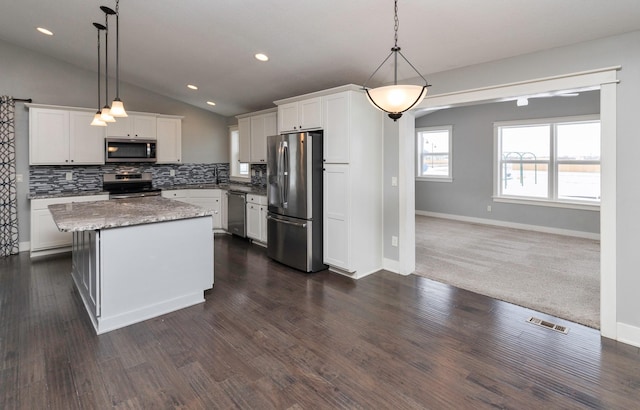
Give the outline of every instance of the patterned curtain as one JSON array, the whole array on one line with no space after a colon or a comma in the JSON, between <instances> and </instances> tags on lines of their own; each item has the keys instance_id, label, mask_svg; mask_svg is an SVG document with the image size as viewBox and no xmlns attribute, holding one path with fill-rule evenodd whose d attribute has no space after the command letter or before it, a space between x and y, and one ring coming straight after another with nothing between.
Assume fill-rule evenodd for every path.
<instances>
[{"instance_id":1,"label":"patterned curtain","mask_svg":"<svg viewBox=\"0 0 640 410\"><path fill-rule=\"evenodd\" d=\"M15 136L15 127L14 122L15 104L13 98L8 96L0 96L0 257L19 253L17 210L16 165Z\"/></svg>"}]
</instances>

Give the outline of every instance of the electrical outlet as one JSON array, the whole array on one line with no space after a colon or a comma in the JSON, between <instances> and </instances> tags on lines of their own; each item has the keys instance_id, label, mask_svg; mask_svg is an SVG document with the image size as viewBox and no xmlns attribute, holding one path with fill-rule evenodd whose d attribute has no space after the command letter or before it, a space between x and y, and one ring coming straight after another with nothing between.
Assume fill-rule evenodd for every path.
<instances>
[{"instance_id":1,"label":"electrical outlet","mask_svg":"<svg viewBox=\"0 0 640 410\"><path fill-rule=\"evenodd\" d=\"M23 174L16 174L16 182L23 182Z\"/></svg>"},{"instance_id":2,"label":"electrical outlet","mask_svg":"<svg viewBox=\"0 0 640 410\"><path fill-rule=\"evenodd\" d=\"M397 247L398 245L398 237L396 236L392 236L391 241L391 243L393 247Z\"/></svg>"},{"instance_id":3,"label":"electrical outlet","mask_svg":"<svg viewBox=\"0 0 640 410\"><path fill-rule=\"evenodd\" d=\"M73 173L71 172L66 172L65 177L66 180L68 181L72 181L73 179Z\"/></svg>"},{"instance_id":4,"label":"electrical outlet","mask_svg":"<svg viewBox=\"0 0 640 410\"><path fill-rule=\"evenodd\" d=\"M491 205L487 205L487 212L492 212L492 208Z\"/></svg>"},{"instance_id":5,"label":"electrical outlet","mask_svg":"<svg viewBox=\"0 0 640 410\"><path fill-rule=\"evenodd\" d=\"M397 176L396 178L395 176L391 178L391 185L395 187L396 186L398 186L398 181Z\"/></svg>"},{"instance_id":6,"label":"electrical outlet","mask_svg":"<svg viewBox=\"0 0 640 410\"><path fill-rule=\"evenodd\" d=\"M171 177L175 176L175 170L171 169L170 172L170 176L173 176Z\"/></svg>"}]
</instances>

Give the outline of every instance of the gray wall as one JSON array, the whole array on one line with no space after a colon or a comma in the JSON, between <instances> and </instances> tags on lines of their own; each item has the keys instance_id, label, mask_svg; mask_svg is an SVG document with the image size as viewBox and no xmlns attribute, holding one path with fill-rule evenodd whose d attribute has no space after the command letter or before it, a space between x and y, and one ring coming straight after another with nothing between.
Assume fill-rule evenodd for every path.
<instances>
[{"instance_id":1,"label":"gray wall","mask_svg":"<svg viewBox=\"0 0 640 410\"><path fill-rule=\"evenodd\" d=\"M0 94L13 96L17 98L33 98L33 103L81 107L95 107L97 102L97 73L80 69L60 61L0 41ZM226 118L128 84L124 83L121 87L120 94L128 110L185 116L182 122L182 140L183 161L191 163L224 163L229 161L229 142ZM24 180L17 186L18 200L19 238L20 242L28 241L30 234L28 189L28 109L21 103L16 103L16 133L17 173L24 175Z\"/></svg>"},{"instance_id":2,"label":"gray wall","mask_svg":"<svg viewBox=\"0 0 640 410\"><path fill-rule=\"evenodd\" d=\"M416 128L423 127L453 125L453 182L416 181L416 209L425 211L549 227L594 233L599 233L599 211L592 211L497 202L493 202L493 176L494 146L493 123L497 121L521 120L539 118L546 118L599 113L599 91L590 91L575 97L565 97L530 99L528 106L517 107L515 101L462 107L438 111L416 119ZM492 212L487 212L487 205L492 206Z\"/></svg>"}]
</instances>

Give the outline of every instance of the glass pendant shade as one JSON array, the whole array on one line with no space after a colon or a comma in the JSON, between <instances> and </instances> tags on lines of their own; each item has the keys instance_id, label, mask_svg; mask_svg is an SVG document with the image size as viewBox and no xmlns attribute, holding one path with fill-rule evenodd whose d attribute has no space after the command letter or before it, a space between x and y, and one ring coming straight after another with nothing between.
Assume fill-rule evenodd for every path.
<instances>
[{"instance_id":1,"label":"glass pendant shade","mask_svg":"<svg viewBox=\"0 0 640 410\"><path fill-rule=\"evenodd\" d=\"M415 85L390 85L367 90L367 95L370 102L377 108L391 114L400 114L410 109L421 102L427 94L427 87Z\"/></svg>"},{"instance_id":2,"label":"glass pendant shade","mask_svg":"<svg viewBox=\"0 0 640 410\"><path fill-rule=\"evenodd\" d=\"M95 115L90 125L93 126L107 126L106 122L101 119L101 114L99 110Z\"/></svg>"},{"instance_id":3,"label":"glass pendant shade","mask_svg":"<svg viewBox=\"0 0 640 410\"><path fill-rule=\"evenodd\" d=\"M111 116L120 118L124 117L128 117L128 116L124 108L123 102L118 98L114 99L111 106L110 113Z\"/></svg>"},{"instance_id":4,"label":"glass pendant shade","mask_svg":"<svg viewBox=\"0 0 640 410\"><path fill-rule=\"evenodd\" d=\"M101 120L107 123L116 121L110 112L110 107L106 106L102 108L101 113Z\"/></svg>"}]
</instances>

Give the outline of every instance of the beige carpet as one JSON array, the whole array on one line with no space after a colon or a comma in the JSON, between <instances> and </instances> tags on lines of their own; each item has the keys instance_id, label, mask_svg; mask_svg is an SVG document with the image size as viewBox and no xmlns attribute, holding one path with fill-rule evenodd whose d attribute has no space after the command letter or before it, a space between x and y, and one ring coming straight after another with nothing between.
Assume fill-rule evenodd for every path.
<instances>
[{"instance_id":1,"label":"beige carpet","mask_svg":"<svg viewBox=\"0 0 640 410\"><path fill-rule=\"evenodd\" d=\"M416 274L461 288L519 305L599 329L600 278L599 269L600 241L536 232L476 224L416 215Z\"/></svg>"}]
</instances>

